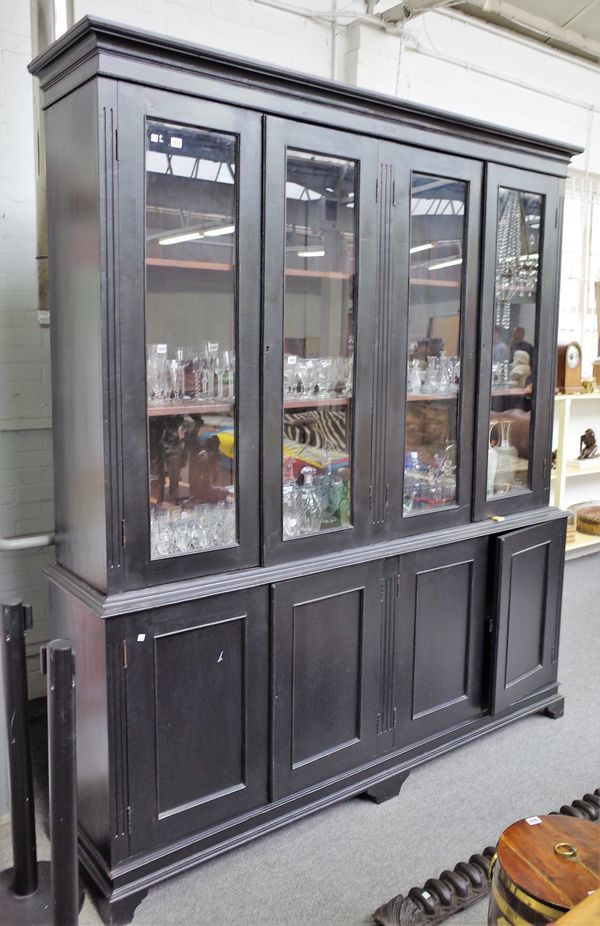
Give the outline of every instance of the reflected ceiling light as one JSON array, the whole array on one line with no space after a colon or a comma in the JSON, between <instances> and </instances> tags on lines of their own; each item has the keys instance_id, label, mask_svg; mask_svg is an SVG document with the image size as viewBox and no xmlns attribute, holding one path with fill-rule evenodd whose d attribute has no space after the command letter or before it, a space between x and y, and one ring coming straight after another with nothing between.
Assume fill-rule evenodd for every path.
<instances>
[{"instance_id":1,"label":"reflected ceiling light","mask_svg":"<svg viewBox=\"0 0 600 926\"><path fill-rule=\"evenodd\" d=\"M435 270L453 266L462 264L463 260L462 258L457 258L449 260L440 262L432 264L428 266L428 270Z\"/></svg>"},{"instance_id":2,"label":"reflected ceiling light","mask_svg":"<svg viewBox=\"0 0 600 926\"><path fill-rule=\"evenodd\" d=\"M433 243L424 243L426 244L417 245L409 249L411 254L431 249L434 247Z\"/></svg>"},{"instance_id":3,"label":"reflected ceiling light","mask_svg":"<svg viewBox=\"0 0 600 926\"><path fill-rule=\"evenodd\" d=\"M163 237L158 240L159 245L171 245L183 242L200 239L203 235L203 233L199 231L194 231L186 233Z\"/></svg>"},{"instance_id":4,"label":"reflected ceiling light","mask_svg":"<svg viewBox=\"0 0 600 926\"><path fill-rule=\"evenodd\" d=\"M228 225L224 226L206 230L203 234L204 237L214 237L231 234L235 232L236 225Z\"/></svg>"},{"instance_id":5,"label":"reflected ceiling light","mask_svg":"<svg viewBox=\"0 0 600 926\"><path fill-rule=\"evenodd\" d=\"M196 230L159 238L158 245L171 245L194 240L198 240L207 237L214 237L231 234L235 232L236 225L228 225L210 229Z\"/></svg>"},{"instance_id":6,"label":"reflected ceiling light","mask_svg":"<svg viewBox=\"0 0 600 926\"><path fill-rule=\"evenodd\" d=\"M314 248L316 249L304 250L299 250L297 253L298 257L306 257L304 258L313 257L321 257L325 255L325 249Z\"/></svg>"}]
</instances>

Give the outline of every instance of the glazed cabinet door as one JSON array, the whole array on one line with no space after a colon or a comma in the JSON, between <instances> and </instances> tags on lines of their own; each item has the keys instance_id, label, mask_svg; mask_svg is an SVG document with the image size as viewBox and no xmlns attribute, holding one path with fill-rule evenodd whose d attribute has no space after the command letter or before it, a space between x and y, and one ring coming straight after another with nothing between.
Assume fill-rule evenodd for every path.
<instances>
[{"instance_id":1,"label":"glazed cabinet door","mask_svg":"<svg viewBox=\"0 0 600 926\"><path fill-rule=\"evenodd\" d=\"M265 177L265 309L263 433L263 522L265 561L274 562L330 552L363 543L368 532L369 472L368 464L372 403L371 363L376 304L375 255L375 212L377 141L356 135L267 117Z\"/></svg>"},{"instance_id":2,"label":"glazed cabinet door","mask_svg":"<svg viewBox=\"0 0 600 926\"><path fill-rule=\"evenodd\" d=\"M276 584L272 591L273 677L273 714L272 797L276 799L347 772L376 755L376 732L380 597L380 564L371 563Z\"/></svg>"},{"instance_id":3,"label":"glazed cabinet door","mask_svg":"<svg viewBox=\"0 0 600 926\"><path fill-rule=\"evenodd\" d=\"M268 635L268 590L256 589L159 609L129 620L125 643L126 665L127 743L131 854L147 851L210 827L267 801Z\"/></svg>"},{"instance_id":4,"label":"glazed cabinet door","mask_svg":"<svg viewBox=\"0 0 600 926\"><path fill-rule=\"evenodd\" d=\"M138 86L119 85L117 266L113 269L117 280L115 330L108 333L112 384L120 398L121 421L115 431L113 454L119 461L119 489L113 500L114 512L123 511L123 523L115 525L123 545L127 586L133 587L257 564L259 557L258 493L259 326L260 322L261 158L260 116L231 107Z\"/></svg>"},{"instance_id":5,"label":"glazed cabinet door","mask_svg":"<svg viewBox=\"0 0 600 926\"><path fill-rule=\"evenodd\" d=\"M509 533L496 539L495 562L495 642L494 675L491 710L492 714L500 713L545 686L556 682L557 674L566 520L561 518L547 523Z\"/></svg>"},{"instance_id":6,"label":"glazed cabinet door","mask_svg":"<svg viewBox=\"0 0 600 926\"><path fill-rule=\"evenodd\" d=\"M396 610L398 623L394 641L396 656L395 676L397 715L394 731L394 747L398 748L434 737L484 714L486 695L484 681L487 665L488 624L486 606L488 551L488 538L479 538L400 556L399 561Z\"/></svg>"},{"instance_id":7,"label":"glazed cabinet door","mask_svg":"<svg viewBox=\"0 0 600 926\"><path fill-rule=\"evenodd\" d=\"M476 472L475 514L479 518L547 505L550 485L550 449L558 315L557 292L559 265L558 238L560 222L559 179L490 164L487 169L486 206L478 426L479 441Z\"/></svg>"},{"instance_id":8,"label":"glazed cabinet door","mask_svg":"<svg viewBox=\"0 0 600 926\"><path fill-rule=\"evenodd\" d=\"M391 144L381 145L378 185L378 310L374 370L375 402L372 420L370 490L372 531L377 538L441 529L471 520L474 402L475 394L482 169L482 163Z\"/></svg>"}]
</instances>

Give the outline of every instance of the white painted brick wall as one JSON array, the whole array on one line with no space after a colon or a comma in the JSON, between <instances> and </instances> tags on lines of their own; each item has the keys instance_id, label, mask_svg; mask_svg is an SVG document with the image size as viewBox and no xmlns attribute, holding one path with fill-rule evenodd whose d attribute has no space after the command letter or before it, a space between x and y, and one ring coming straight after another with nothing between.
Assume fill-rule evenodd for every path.
<instances>
[{"instance_id":1,"label":"white painted brick wall","mask_svg":"<svg viewBox=\"0 0 600 926\"><path fill-rule=\"evenodd\" d=\"M35 256L35 182L32 87L26 67L31 57L29 6L25 0L3 0L0 4L0 211L0 534L4 536L54 530L50 401L50 363L48 331L38 326ZM0 600L22 598L34 606L34 629L28 633L28 661L30 697L43 694L44 685L38 666L39 646L47 637L47 592L42 570L52 560L52 551L45 550L14 554L0 553ZM0 817L6 812L8 804L5 751L4 708L0 712Z\"/></svg>"}]
</instances>

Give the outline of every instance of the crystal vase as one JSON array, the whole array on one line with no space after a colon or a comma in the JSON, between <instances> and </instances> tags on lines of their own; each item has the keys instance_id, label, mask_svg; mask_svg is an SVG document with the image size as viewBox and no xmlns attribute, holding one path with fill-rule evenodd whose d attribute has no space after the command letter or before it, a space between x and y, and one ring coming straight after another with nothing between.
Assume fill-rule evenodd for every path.
<instances>
[{"instance_id":1,"label":"crystal vase","mask_svg":"<svg viewBox=\"0 0 600 926\"><path fill-rule=\"evenodd\" d=\"M496 422L491 422L489 427L488 438L488 453L487 476L487 498L491 497L494 493L494 485L496 477L498 462L498 455L496 447L491 444L491 435Z\"/></svg>"},{"instance_id":2,"label":"crystal vase","mask_svg":"<svg viewBox=\"0 0 600 926\"><path fill-rule=\"evenodd\" d=\"M504 491L509 491L514 486L518 452L517 448L510 444L510 432L512 421L504 419L500 422L501 426L501 443L496 447L497 459L497 465L495 482L499 485L503 485L507 487Z\"/></svg>"}]
</instances>

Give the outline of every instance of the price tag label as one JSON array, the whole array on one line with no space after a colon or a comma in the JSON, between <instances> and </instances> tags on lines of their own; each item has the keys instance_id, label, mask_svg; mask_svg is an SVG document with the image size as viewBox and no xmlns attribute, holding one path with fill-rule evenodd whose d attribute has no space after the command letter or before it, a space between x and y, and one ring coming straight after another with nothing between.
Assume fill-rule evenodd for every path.
<instances>
[{"instance_id":1,"label":"price tag label","mask_svg":"<svg viewBox=\"0 0 600 926\"><path fill-rule=\"evenodd\" d=\"M156 347L156 353L159 354L166 354L167 352L167 344L157 344Z\"/></svg>"},{"instance_id":2,"label":"price tag label","mask_svg":"<svg viewBox=\"0 0 600 926\"><path fill-rule=\"evenodd\" d=\"M542 820L537 816L532 816L534 817L526 818L526 822L531 826L541 824Z\"/></svg>"},{"instance_id":3,"label":"price tag label","mask_svg":"<svg viewBox=\"0 0 600 926\"><path fill-rule=\"evenodd\" d=\"M182 147L182 138L178 137L172 137L170 140L170 145L172 148L181 149Z\"/></svg>"},{"instance_id":4,"label":"price tag label","mask_svg":"<svg viewBox=\"0 0 600 926\"><path fill-rule=\"evenodd\" d=\"M295 365L297 361L297 355L288 355L287 361L288 365Z\"/></svg>"}]
</instances>

